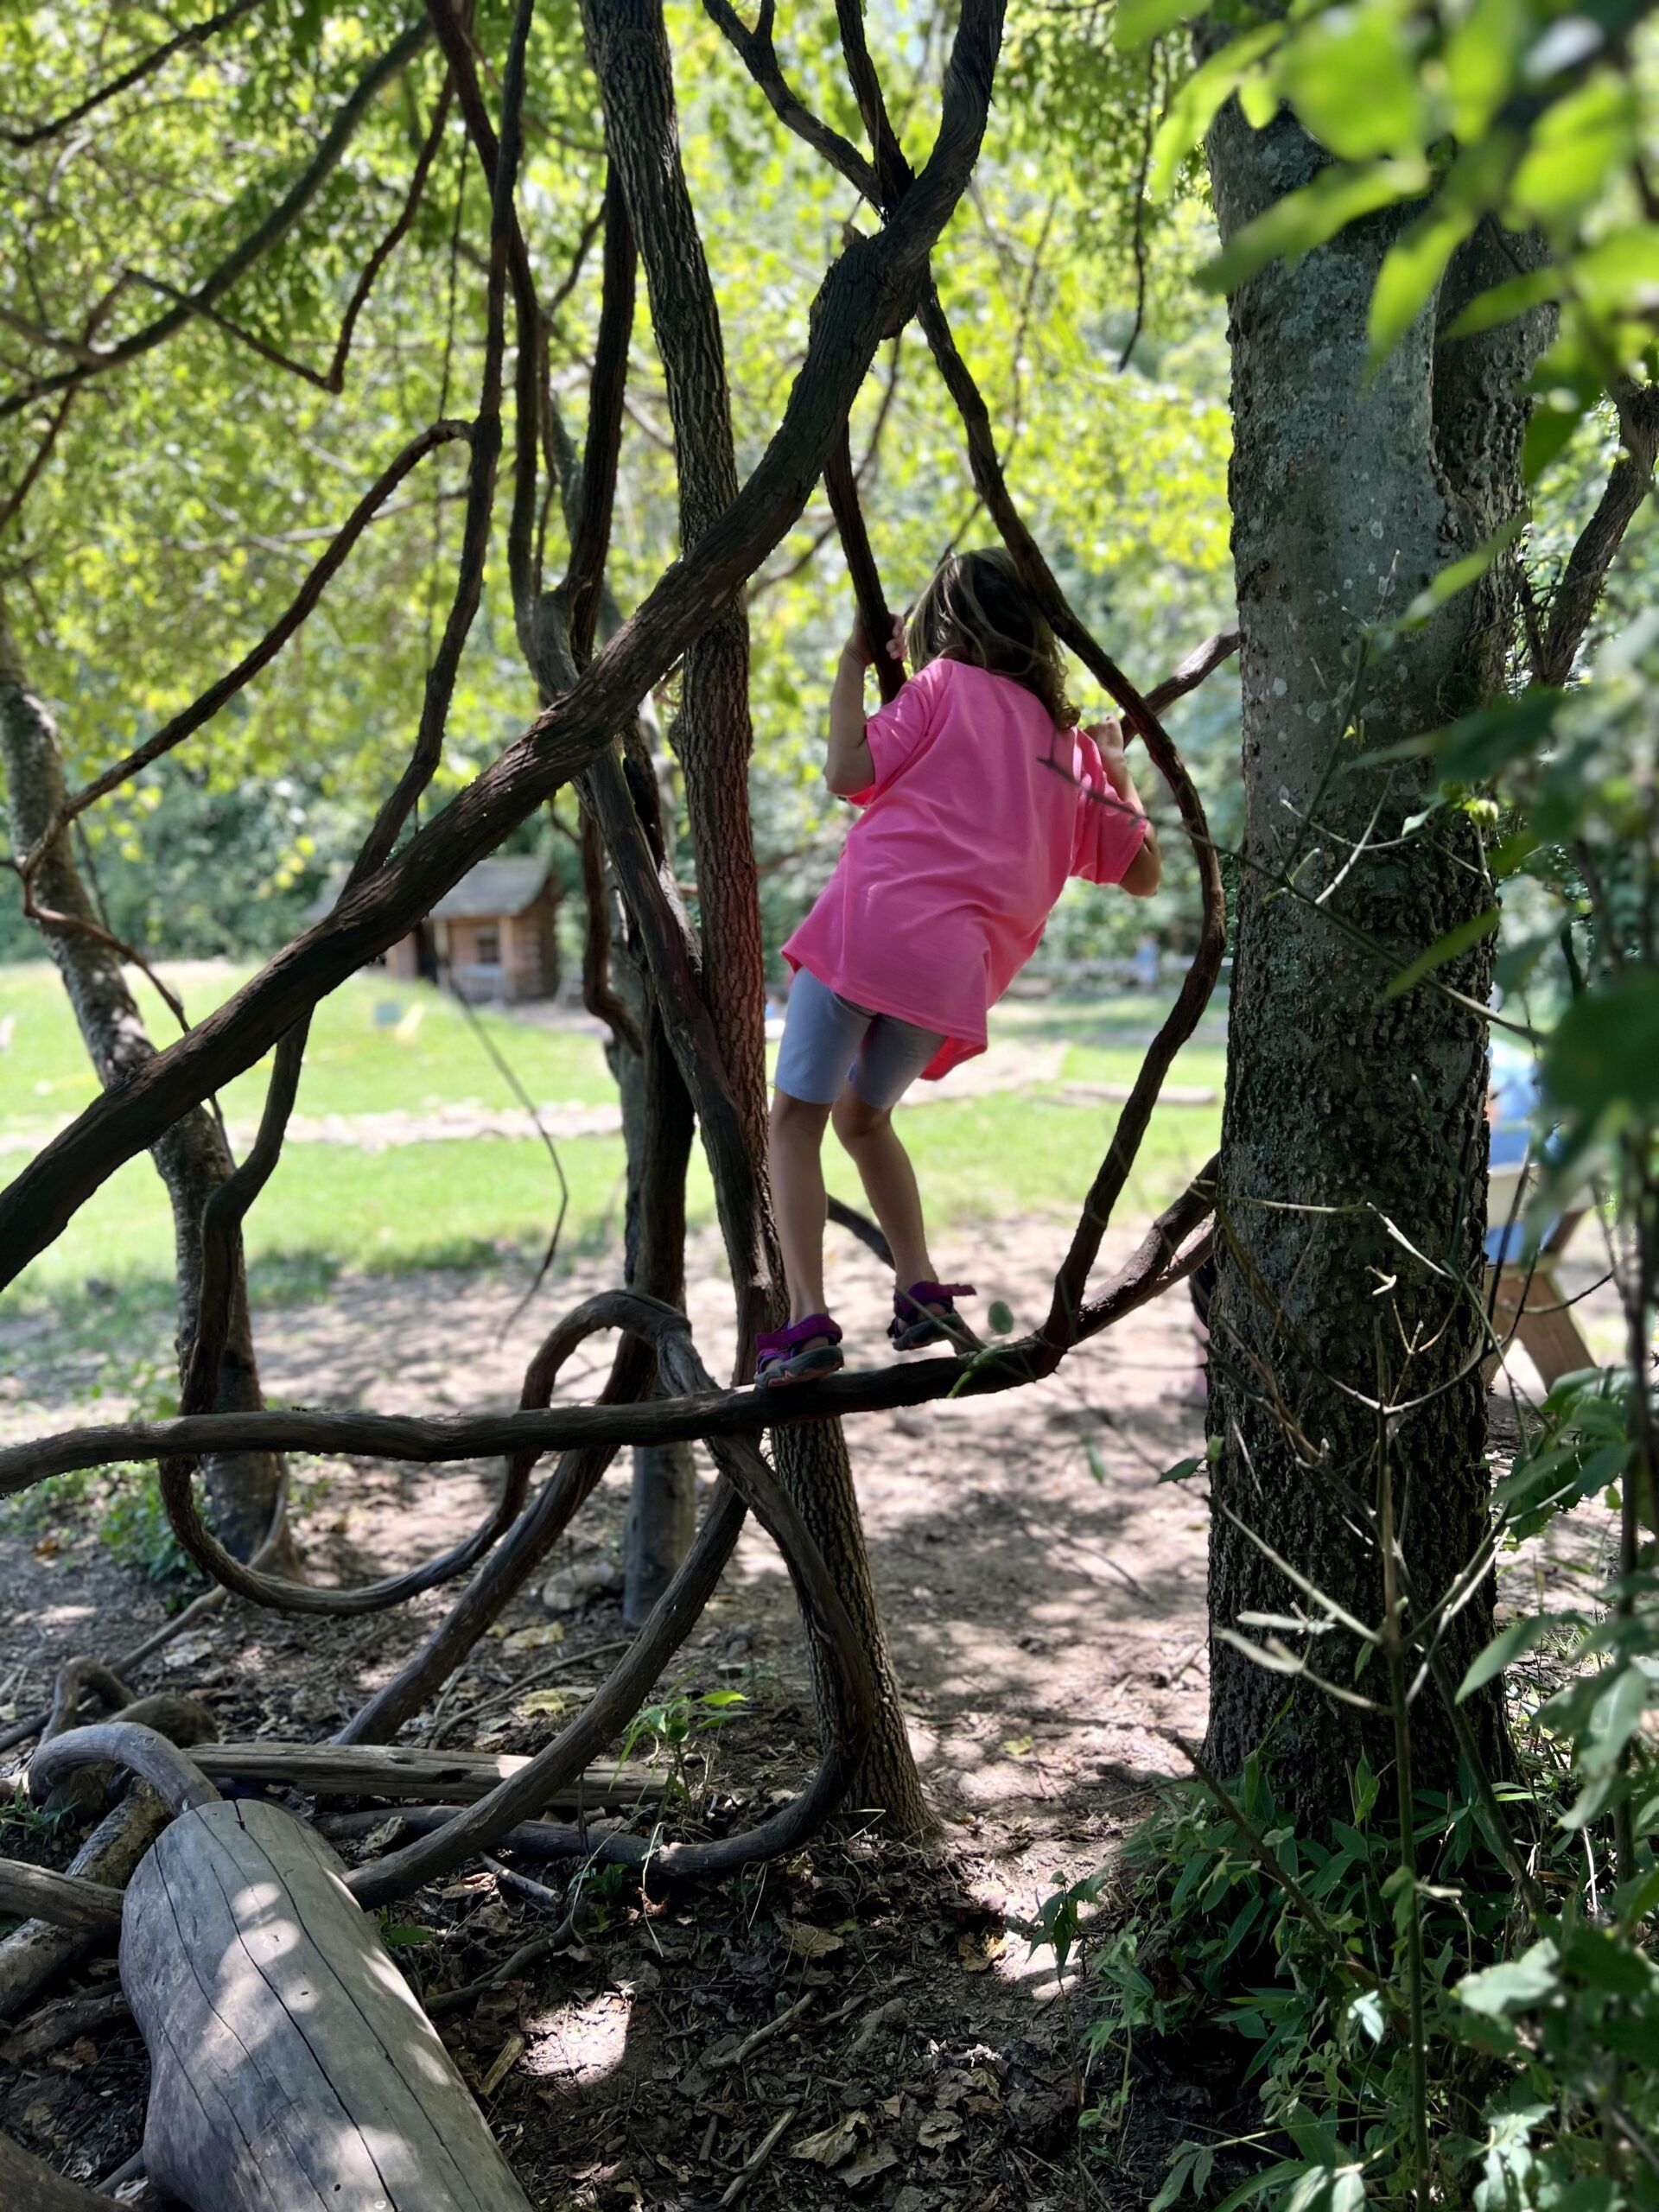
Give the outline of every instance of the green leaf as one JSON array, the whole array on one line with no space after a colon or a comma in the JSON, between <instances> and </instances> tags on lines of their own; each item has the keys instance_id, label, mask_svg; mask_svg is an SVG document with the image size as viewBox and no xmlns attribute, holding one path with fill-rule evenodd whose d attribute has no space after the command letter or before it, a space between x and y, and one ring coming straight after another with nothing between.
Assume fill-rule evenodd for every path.
<instances>
[{"instance_id":1,"label":"green leaf","mask_svg":"<svg viewBox=\"0 0 1659 2212\"><path fill-rule=\"evenodd\" d=\"M1385 255L1374 289L1370 308L1368 334L1370 361L1373 368L1384 360L1414 323L1438 286L1452 256L1480 220L1481 209L1449 206L1442 200L1403 233Z\"/></svg>"},{"instance_id":2,"label":"green leaf","mask_svg":"<svg viewBox=\"0 0 1659 2212\"><path fill-rule=\"evenodd\" d=\"M1523 512L1512 517L1469 553L1439 572L1410 602L1402 619L1405 625L1416 625L1425 620L1440 606L1485 575L1502 553L1516 539L1527 524L1529 516Z\"/></svg>"},{"instance_id":3,"label":"green leaf","mask_svg":"<svg viewBox=\"0 0 1659 2212\"><path fill-rule=\"evenodd\" d=\"M1605 1684L1592 1707L1588 1732L1578 1746L1578 1764L1581 1770L1592 1775L1613 1769L1639 1726L1649 1700L1650 1683L1641 1669L1631 1662L1609 1668L1602 1678Z\"/></svg>"},{"instance_id":4,"label":"green leaf","mask_svg":"<svg viewBox=\"0 0 1659 2212\"><path fill-rule=\"evenodd\" d=\"M1207 1457L1200 1456L1182 1460L1165 1471L1157 1478L1160 1484L1176 1483L1186 1480L1208 1465Z\"/></svg>"},{"instance_id":5,"label":"green leaf","mask_svg":"<svg viewBox=\"0 0 1659 2212\"><path fill-rule=\"evenodd\" d=\"M1494 906L1452 928L1391 978L1381 995L1384 1004L1402 995L1436 969L1455 959L1497 931L1502 918L1501 910Z\"/></svg>"},{"instance_id":6,"label":"green leaf","mask_svg":"<svg viewBox=\"0 0 1659 2212\"><path fill-rule=\"evenodd\" d=\"M1610 72L1605 72L1545 109L1512 181L1511 205L1523 215L1548 226L1569 222L1599 196L1611 174L1627 162L1635 146L1639 110L1636 86Z\"/></svg>"},{"instance_id":7,"label":"green leaf","mask_svg":"<svg viewBox=\"0 0 1659 2212\"><path fill-rule=\"evenodd\" d=\"M1011 1335L1014 1327L1014 1318L1007 1304L1001 1300L992 1302L988 1310L988 1319L991 1333L998 1337Z\"/></svg>"},{"instance_id":8,"label":"green leaf","mask_svg":"<svg viewBox=\"0 0 1659 2212\"><path fill-rule=\"evenodd\" d=\"M1599 1928L1584 1925L1574 1929L1562 1940L1562 1961L1567 1968L1598 1990L1620 1998L1638 1999L1652 1997L1658 1979L1651 1964L1630 1942L1623 1942Z\"/></svg>"},{"instance_id":9,"label":"green leaf","mask_svg":"<svg viewBox=\"0 0 1659 2212\"><path fill-rule=\"evenodd\" d=\"M1472 1662L1458 1689L1458 1702L1464 1701L1522 1654L1534 1649L1566 1623L1562 1616L1541 1614L1520 1621L1501 1631Z\"/></svg>"},{"instance_id":10,"label":"green leaf","mask_svg":"<svg viewBox=\"0 0 1659 2212\"><path fill-rule=\"evenodd\" d=\"M1167 196L1183 161L1203 137L1217 112L1250 71L1282 41L1285 32L1282 23L1261 24L1236 36L1179 86L1156 136L1148 171L1147 195L1156 200Z\"/></svg>"},{"instance_id":11,"label":"green leaf","mask_svg":"<svg viewBox=\"0 0 1659 2212\"><path fill-rule=\"evenodd\" d=\"M1463 143L1471 143L1483 135L1508 95L1515 79L1522 48L1532 29L1533 17L1525 0L1474 0L1474 3L1446 38L1443 54L1454 136Z\"/></svg>"},{"instance_id":12,"label":"green leaf","mask_svg":"<svg viewBox=\"0 0 1659 2212\"><path fill-rule=\"evenodd\" d=\"M1381 162L1355 168L1336 166L1325 169L1310 184L1284 196L1236 233L1219 256L1199 272L1199 283L1205 289L1231 293L1274 259L1283 257L1293 263L1329 239L1352 221L1421 192L1428 181L1427 166L1419 157Z\"/></svg>"},{"instance_id":13,"label":"green leaf","mask_svg":"<svg viewBox=\"0 0 1659 2212\"><path fill-rule=\"evenodd\" d=\"M1533 484L1569 442L1586 409L1577 393L1567 386L1559 386L1549 389L1536 400L1529 420L1522 447L1522 475L1528 485Z\"/></svg>"},{"instance_id":14,"label":"green leaf","mask_svg":"<svg viewBox=\"0 0 1659 2212\"><path fill-rule=\"evenodd\" d=\"M1428 755L1435 759L1444 781L1477 785L1488 781L1518 755L1539 747L1548 735L1565 694L1547 687L1535 687L1516 698L1503 698L1477 710L1440 730L1403 741L1396 746L1377 750L1371 760Z\"/></svg>"},{"instance_id":15,"label":"green leaf","mask_svg":"<svg viewBox=\"0 0 1659 2212\"><path fill-rule=\"evenodd\" d=\"M1559 1986L1557 1948L1547 1938L1538 1941L1519 1957L1465 1976L1457 1986L1457 1994L1471 2010L1496 2018L1512 2010L1528 2007L1550 1997Z\"/></svg>"},{"instance_id":16,"label":"green leaf","mask_svg":"<svg viewBox=\"0 0 1659 2212\"><path fill-rule=\"evenodd\" d=\"M1559 298L1567 280L1565 269L1551 266L1508 279L1478 294L1447 326L1443 335L1451 340L1473 335L1508 321L1538 305Z\"/></svg>"},{"instance_id":17,"label":"green leaf","mask_svg":"<svg viewBox=\"0 0 1659 2212\"><path fill-rule=\"evenodd\" d=\"M1569 265L1573 289L1602 311L1650 308L1655 289L1659 286L1659 226L1644 224L1612 231L1573 257Z\"/></svg>"},{"instance_id":18,"label":"green leaf","mask_svg":"<svg viewBox=\"0 0 1659 2212\"><path fill-rule=\"evenodd\" d=\"M1636 973L1589 989L1571 1003L1551 1036L1541 1063L1541 1076L1544 1099L1586 1130L1609 1119L1618 1123L1649 1116L1659 1109L1659 974Z\"/></svg>"},{"instance_id":19,"label":"green leaf","mask_svg":"<svg viewBox=\"0 0 1659 2212\"><path fill-rule=\"evenodd\" d=\"M1122 51L1132 51L1144 46L1180 21L1183 16L1201 11L1192 0L1118 0L1113 21L1113 42Z\"/></svg>"},{"instance_id":20,"label":"green leaf","mask_svg":"<svg viewBox=\"0 0 1659 2212\"><path fill-rule=\"evenodd\" d=\"M1278 73L1280 89L1309 130L1344 162L1359 162L1421 147L1427 133L1427 117L1414 54L1414 29L1408 11L1390 0L1371 0L1369 5L1336 7L1302 23L1283 53Z\"/></svg>"}]
</instances>

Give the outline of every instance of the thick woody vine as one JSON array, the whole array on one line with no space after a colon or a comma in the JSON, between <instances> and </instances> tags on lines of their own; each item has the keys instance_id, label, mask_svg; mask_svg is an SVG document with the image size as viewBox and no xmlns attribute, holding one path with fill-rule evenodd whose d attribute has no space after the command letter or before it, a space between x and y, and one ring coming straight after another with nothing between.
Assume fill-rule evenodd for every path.
<instances>
[{"instance_id":1,"label":"thick woody vine","mask_svg":"<svg viewBox=\"0 0 1659 2212\"><path fill-rule=\"evenodd\" d=\"M839 9L845 62L874 159L804 111L781 77L768 0L753 32L720 0L709 5L776 111L866 195L880 226L849 239L820 287L804 363L771 443L746 484L736 480L714 303L677 160L668 48L657 0L589 0L586 22L607 127L604 286L587 429L579 459L556 420L548 373L548 326L514 199L532 0L520 0L493 117L468 37L444 0L392 52L437 37L452 97L492 194L486 333L476 413L422 430L364 496L271 632L190 709L67 802L15 864L27 886L74 817L204 725L301 627L387 494L442 443L468 445L467 516L452 600L405 772L379 810L337 906L225 1005L89 1109L0 1195L0 1281L46 1247L112 1170L275 1046L276 1061L254 1148L207 1208L201 1292L179 1417L82 1429L0 1451L0 1495L80 1465L153 1459L178 1541L222 1590L278 1610L356 1615L468 1578L427 1643L340 1732L338 1749L385 1742L445 1684L629 1444L700 1439L720 1477L696 1538L632 1646L581 1714L512 1779L464 1808L423 1808L408 1842L353 1875L361 1902L385 1903L513 1836L621 1732L700 1615L752 1511L785 1557L810 1633L826 1735L820 1767L801 1795L756 1829L710 1844L658 1844L536 1825L537 1849L632 1866L654 1883L698 1880L800 1846L839 1804L897 1710L879 1623L856 1607L861 1545L839 1424L859 1413L1040 1383L1067 1354L1185 1276L1209 1251L1207 1174L1157 1220L1127 1266L1090 1294L1092 1270L1165 1075L1214 987L1225 928L1220 880L1200 802L1159 715L1232 650L1225 634L1143 696L1073 613L1009 494L983 402L931 282L930 253L971 171L984 127L1001 28L1000 0L963 0L931 151L912 171L887 115L856 5ZM754 855L739 799L747 782L747 632L741 594L824 479L864 620L880 635L887 620L847 448L847 416L880 343L917 318L957 415L976 489L1034 598L1148 748L1192 846L1203 902L1198 950L1133 1088L1056 1272L1048 1314L1031 1336L928 1363L842 1374L775 1401L715 1382L674 1304L683 1280L683 1183L692 1116L709 1160L737 1308L740 1373L781 1291L765 1193ZM529 1363L518 1412L441 1421L336 1413L212 1411L244 1221L279 1158L315 1004L410 926L515 824L571 781L626 908L630 950L645 978L645 1143L632 1279L558 1321ZM499 1504L466 1541L413 1571L356 1590L321 1590L232 1556L197 1513L192 1480L204 1454L236 1449L367 1454L418 1465L499 1452L507 1472ZM496 507L509 331L514 340L508 574L519 639L543 704L525 734L413 835L398 842L439 764L454 677L480 596ZM635 611L598 643L639 257L673 410L684 550ZM704 905L701 938L677 899L634 716L650 689L683 658L687 723L679 734ZM66 1683L31 1775L42 1793L83 1764L148 1757L124 1682L103 1669ZM576 1346L605 1330L618 1336L610 1376L594 1404L553 1406L559 1375ZM569 564L551 589L542 574L542 461L562 456ZM86 1917L86 1901L35 1883L29 1911ZM822 1497L844 1484L843 1524L824 1524ZM111 1720L77 1729L85 1700L112 1708ZM435 120L409 197L430 168ZM117 368L131 346L78 368ZM900 1791L896 1824L920 1824Z\"/></svg>"}]
</instances>

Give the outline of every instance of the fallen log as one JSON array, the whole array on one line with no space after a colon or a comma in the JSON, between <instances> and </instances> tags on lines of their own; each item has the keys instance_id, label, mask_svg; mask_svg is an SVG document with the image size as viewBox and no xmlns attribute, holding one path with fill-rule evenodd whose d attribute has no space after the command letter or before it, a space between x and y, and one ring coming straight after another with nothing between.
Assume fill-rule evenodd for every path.
<instances>
[{"instance_id":1,"label":"fallen log","mask_svg":"<svg viewBox=\"0 0 1659 2212\"><path fill-rule=\"evenodd\" d=\"M34 1917L0 1941L0 2021L16 2020L54 1977L113 1939L114 1931L98 1933L65 1929ZM67 1869L69 1876L82 1878L118 1894L167 1817L164 1808L149 1789L135 1789L111 1810L86 1840Z\"/></svg>"},{"instance_id":2,"label":"fallen log","mask_svg":"<svg viewBox=\"0 0 1659 2212\"><path fill-rule=\"evenodd\" d=\"M50 2166L22 2150L8 2137L0 2133L0 2204L9 2212L109 2212L110 2200L57 2174Z\"/></svg>"},{"instance_id":3,"label":"fallen log","mask_svg":"<svg viewBox=\"0 0 1659 2212\"><path fill-rule=\"evenodd\" d=\"M471 1803L531 1764L525 1755L368 1745L302 1744L262 1740L198 1745L192 1756L200 1770L216 1783L293 1788L312 1796L374 1797L398 1801ZM589 1810L661 1797L665 1784L662 1775L639 1763L601 1764L548 1793L545 1809Z\"/></svg>"},{"instance_id":4,"label":"fallen log","mask_svg":"<svg viewBox=\"0 0 1659 2212\"><path fill-rule=\"evenodd\" d=\"M150 2181L197 2212L531 2212L461 2077L367 1919L349 1897L336 1855L302 1822L267 1802L218 1801L184 1814L163 1832L128 1886L120 1952L122 1984L150 2055L152 2075L143 2155Z\"/></svg>"},{"instance_id":5,"label":"fallen log","mask_svg":"<svg viewBox=\"0 0 1659 2212\"><path fill-rule=\"evenodd\" d=\"M120 1925L121 1904L118 1893L96 1881L74 1875L56 1872L9 1858L0 1859L0 1912L41 1921L59 1929L95 1935L115 1935Z\"/></svg>"}]
</instances>

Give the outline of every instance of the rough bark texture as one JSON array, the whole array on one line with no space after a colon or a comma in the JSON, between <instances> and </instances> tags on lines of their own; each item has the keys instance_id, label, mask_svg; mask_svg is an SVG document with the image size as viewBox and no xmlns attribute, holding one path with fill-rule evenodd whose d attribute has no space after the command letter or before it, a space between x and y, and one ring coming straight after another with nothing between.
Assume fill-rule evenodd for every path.
<instances>
[{"instance_id":1,"label":"rough bark texture","mask_svg":"<svg viewBox=\"0 0 1659 2212\"><path fill-rule=\"evenodd\" d=\"M644 1049L635 1052L614 1033L606 1046L621 1105L627 1166L625 1280L631 1287L655 1281L657 1294L671 1305L684 1306L684 1169L694 1133L690 1103L644 978L632 954L613 938L620 957L613 966L612 985L632 1017ZM624 1620L630 1628L643 1624L690 1548L696 1526L696 1478L693 1446L681 1440L635 1446L625 1544ZM645 1155L649 1130L680 1164L678 1171L649 1176ZM648 1243L660 1257L642 1262ZM657 1217L649 1217L653 1186Z\"/></svg>"},{"instance_id":2,"label":"rough bark texture","mask_svg":"<svg viewBox=\"0 0 1659 2212\"><path fill-rule=\"evenodd\" d=\"M106 1090L116 1090L155 1054L117 951L78 928L42 926L42 934L62 979L97 1077ZM66 795L55 723L44 702L29 687L14 639L0 610L0 749L14 848L26 851L53 819ZM234 1165L219 1125L206 1105L187 1113L151 1149L172 1207L180 1317L178 1346L181 1372L188 1361L200 1286L202 1208ZM224 1543L240 1558L250 1558L270 1527L282 1492L283 1462L272 1452L218 1453L203 1463L215 1526ZM247 1302L245 1276L238 1254L232 1312L213 1411L257 1411L263 1408ZM47 911L95 923L96 914L66 836L45 855L35 880L36 900Z\"/></svg>"},{"instance_id":3,"label":"rough bark texture","mask_svg":"<svg viewBox=\"0 0 1659 2212\"><path fill-rule=\"evenodd\" d=\"M771 1245L763 1194L766 1148L764 962L747 787L751 745L747 615L740 597L728 603L687 649L675 743L685 765L688 818L697 870L704 994L739 1117L755 1202L721 1209L741 1317L739 1358L746 1363L782 1278ZM589 43L606 108L607 147L639 240L675 431L683 544L689 553L731 504L738 486L718 311L679 158L670 51L658 0L587 0ZM920 1830L930 1820L909 1746L866 1551L843 1436L837 1424L781 1429L774 1439L779 1473L823 1555L871 1660L877 1687L877 1720L855 1792L903 1833ZM812 1641L813 1673L832 1732L844 1726L836 1675Z\"/></svg>"},{"instance_id":4,"label":"rough bark texture","mask_svg":"<svg viewBox=\"0 0 1659 2212\"><path fill-rule=\"evenodd\" d=\"M1440 297L1368 383L1365 320L1376 268L1410 211L1358 224L1294 267L1270 266L1230 302L1236 447L1230 483L1242 648L1246 817L1219 1188L1210 1430L1221 1442L1211 1547L1212 1629L1247 1611L1300 1612L1306 1603L1227 1512L1364 1620L1382 1618L1379 1556L1348 1530L1327 1478L1374 1498L1380 1458L1377 1416L1351 1395L1429 1402L1393 1422L1387 1446L1418 1608L1444 1590L1478 1546L1487 1510L1478 1316L1453 1275L1478 1285L1484 1211L1485 1027L1479 1014L1425 985L1384 1002L1382 987L1414 955L1495 903L1476 835L1459 817L1396 843L1432 783L1421 763L1360 767L1360 754L1441 724L1497 691L1513 628L1513 573L1507 563L1359 665L1362 626L1400 614L1430 577L1518 511L1524 404L1514 389L1541 334L1535 324L1447 345L1436 334L1471 291L1512 270L1479 234L1453 264ZM1229 1774L1269 1738L1301 1811L1313 1821L1347 1807L1347 1773L1367 1733L1362 1716L1306 1684L1290 1684L1213 1637L1210 1763ZM1253 132L1233 105L1214 124L1207 150L1224 238L1313 175L1324 157L1288 116ZM1455 1776L1456 1743L1432 1691L1414 1708L1419 1781L1443 1786ZM1446 1652L1454 1677L1491 1631L1488 1587L1453 1624ZM1443 982L1484 1002L1490 969L1482 947L1441 969ZM1352 1649L1332 1634L1301 1645L1322 1673L1351 1684ZM1384 1215L1446 1274L1432 1271L1388 1236ZM1499 1727L1495 1704L1478 1718L1490 1744Z\"/></svg>"}]
</instances>

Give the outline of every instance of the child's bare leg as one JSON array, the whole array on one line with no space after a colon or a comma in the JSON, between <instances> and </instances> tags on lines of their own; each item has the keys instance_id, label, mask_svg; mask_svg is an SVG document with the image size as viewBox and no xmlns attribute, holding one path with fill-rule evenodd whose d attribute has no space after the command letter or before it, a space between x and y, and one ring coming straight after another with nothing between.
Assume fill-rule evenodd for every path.
<instances>
[{"instance_id":1,"label":"child's bare leg","mask_svg":"<svg viewBox=\"0 0 1659 2212\"><path fill-rule=\"evenodd\" d=\"M776 1090L773 1095L770 1120L769 1155L774 1214L786 1277L791 1323L825 1310L823 1255L827 1206L821 1159L823 1134L831 1109Z\"/></svg>"},{"instance_id":2,"label":"child's bare leg","mask_svg":"<svg viewBox=\"0 0 1659 2212\"><path fill-rule=\"evenodd\" d=\"M936 1280L927 1250L921 1198L911 1160L893 1128L891 1109L872 1108L848 1084L838 1096L833 1110L836 1133L855 1164L873 1210L893 1252L897 1283L902 1290L918 1281Z\"/></svg>"}]
</instances>

